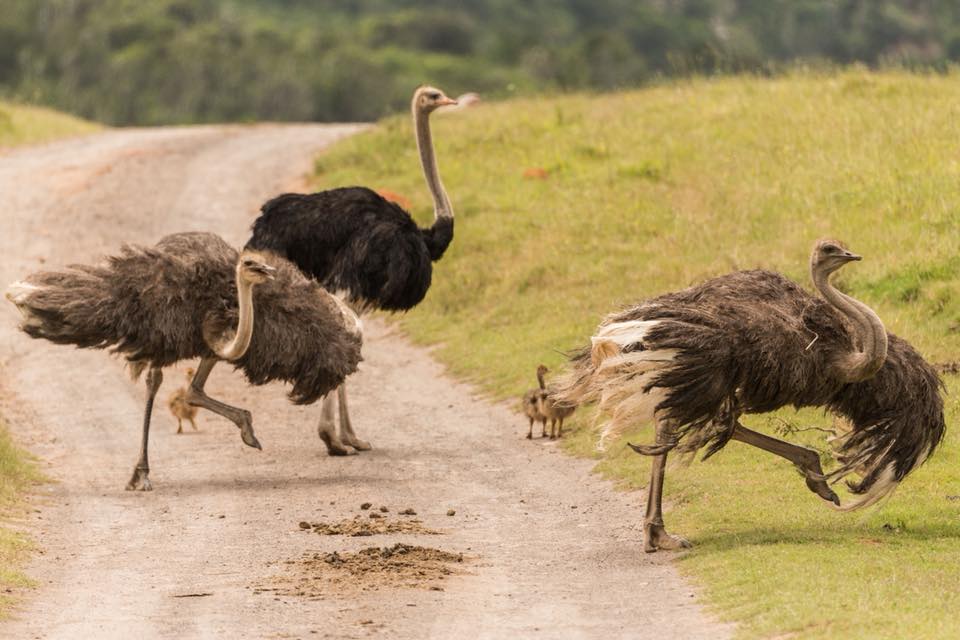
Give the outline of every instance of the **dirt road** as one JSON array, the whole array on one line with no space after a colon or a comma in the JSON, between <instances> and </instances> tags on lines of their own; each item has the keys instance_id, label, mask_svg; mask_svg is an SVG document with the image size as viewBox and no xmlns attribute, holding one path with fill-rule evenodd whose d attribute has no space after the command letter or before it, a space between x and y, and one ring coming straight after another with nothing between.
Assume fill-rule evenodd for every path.
<instances>
[{"instance_id":1,"label":"dirt road","mask_svg":"<svg viewBox=\"0 0 960 640\"><path fill-rule=\"evenodd\" d=\"M84 352L30 340L16 330L17 312L5 302L0 308L0 410L12 423L17 439L37 455L56 482L43 489L34 514L24 524L42 550L27 569L39 587L23 594L24 606L0 628L2 638L261 638L364 637L721 638L731 631L707 618L664 554L643 555L639 529L642 495L619 493L589 474L590 464L570 459L545 442L523 440L524 424L509 408L477 400L468 387L451 381L429 355L375 322L368 322L364 364L351 383L353 415L358 434L373 441L375 451L348 458L329 458L314 431L320 407L291 407L279 385L251 389L229 366L216 369L207 388L211 396L251 409L263 452L244 447L235 426L218 417L201 413L201 431L178 436L164 402L158 403L151 442L152 494L123 490L138 455L144 384L132 385L121 363L101 352ZM356 129L350 126L262 126L117 130L0 156L0 283L6 284L37 268L93 259L126 241L150 243L175 230L214 230L239 246L261 201L298 184L317 150ZM407 527L405 532L360 537L325 535L300 527L344 522ZM397 551L362 555L366 569L349 553L400 542L448 553ZM182 383L182 368L167 371L161 399Z\"/></svg>"}]
</instances>

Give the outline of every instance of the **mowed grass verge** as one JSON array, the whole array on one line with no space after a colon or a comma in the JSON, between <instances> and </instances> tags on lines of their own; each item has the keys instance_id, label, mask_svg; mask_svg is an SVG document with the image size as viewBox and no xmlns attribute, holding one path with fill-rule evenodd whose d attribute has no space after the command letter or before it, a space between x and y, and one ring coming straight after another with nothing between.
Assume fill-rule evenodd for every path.
<instances>
[{"instance_id":1,"label":"mowed grass verge","mask_svg":"<svg viewBox=\"0 0 960 640\"><path fill-rule=\"evenodd\" d=\"M64 137L88 133L98 130L101 126L61 112L45 108L0 102L0 151L7 147L44 142Z\"/></svg>"},{"instance_id":2,"label":"mowed grass verge","mask_svg":"<svg viewBox=\"0 0 960 640\"><path fill-rule=\"evenodd\" d=\"M818 237L838 236L866 258L842 271L839 286L876 308L890 330L910 340L932 362L960 359L960 77L850 71L827 75L799 73L773 80L745 77L692 81L621 94L518 100L435 117L434 133L442 175L457 213L456 239L440 263L426 301L398 321L416 341L432 345L453 373L502 398L518 396L533 384L537 363L562 368L562 351L584 345L602 315L623 305L736 269L761 267L781 271L807 285L809 249ZM808 491L787 462L734 442L712 460L669 469L667 527L690 538L697 546L678 565L704 588L705 598L720 618L737 622L742 637L853 638L960 638L960 483L957 378L950 376L947 439L930 462L910 476L889 502L866 512L839 515ZM432 213L408 121L404 115L340 144L317 160L316 188L356 184L391 190L410 199L420 223L428 224ZM565 445L574 454L598 457L598 471L631 487L645 486L650 463L616 443L597 455L589 412L581 412ZM772 434L785 425L831 427L831 419L817 410L748 417L747 425ZM788 438L825 446L825 433L809 431ZM521 440L524 419L517 417L517 446L537 446ZM524 179L524 170L536 168L547 178ZM623 553L643 553L639 539ZM649 441L649 431L628 436ZM445 87L453 95L470 87Z\"/></svg>"},{"instance_id":3,"label":"mowed grass verge","mask_svg":"<svg viewBox=\"0 0 960 640\"><path fill-rule=\"evenodd\" d=\"M39 471L31 458L14 444L6 424L0 419L0 518L5 519L22 511L22 492L42 479ZM0 619L5 617L11 601L7 589L29 585L29 581L18 569L26 553L30 548L30 542L21 534L11 530L0 521Z\"/></svg>"}]
</instances>

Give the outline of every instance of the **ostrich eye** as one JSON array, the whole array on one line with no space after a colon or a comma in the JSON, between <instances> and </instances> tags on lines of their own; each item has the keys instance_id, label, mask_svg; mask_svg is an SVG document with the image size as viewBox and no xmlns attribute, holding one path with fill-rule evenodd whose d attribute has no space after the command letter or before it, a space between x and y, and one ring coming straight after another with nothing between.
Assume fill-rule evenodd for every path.
<instances>
[{"instance_id":1,"label":"ostrich eye","mask_svg":"<svg viewBox=\"0 0 960 640\"><path fill-rule=\"evenodd\" d=\"M432 99L436 100L440 98L440 94L438 93L432 93L428 96Z\"/></svg>"},{"instance_id":2,"label":"ostrich eye","mask_svg":"<svg viewBox=\"0 0 960 640\"><path fill-rule=\"evenodd\" d=\"M833 245L828 245L823 248L824 253L832 254L836 253L840 250L837 246Z\"/></svg>"}]
</instances>

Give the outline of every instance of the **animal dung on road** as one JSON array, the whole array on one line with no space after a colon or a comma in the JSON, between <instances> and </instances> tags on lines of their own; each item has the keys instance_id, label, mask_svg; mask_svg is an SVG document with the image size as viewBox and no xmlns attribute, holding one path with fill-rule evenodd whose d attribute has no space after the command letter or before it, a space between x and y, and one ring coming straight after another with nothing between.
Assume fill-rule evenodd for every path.
<instances>
[{"instance_id":1,"label":"animal dung on road","mask_svg":"<svg viewBox=\"0 0 960 640\"><path fill-rule=\"evenodd\" d=\"M329 523L319 522L315 523L305 522L299 522L299 528L305 530L311 530L320 535L337 535L357 537L388 534L403 533L419 535L440 535L441 532L430 529L424 526L421 520L390 520L377 514L369 514L378 516L372 519L364 519L359 516L349 520L343 520L337 523Z\"/></svg>"},{"instance_id":2,"label":"animal dung on road","mask_svg":"<svg viewBox=\"0 0 960 640\"><path fill-rule=\"evenodd\" d=\"M319 597L334 594L342 597L346 593L363 592L402 588L442 590L442 583L447 577L460 573L467 559L463 554L401 543L396 543L391 546L366 548L356 552L308 553L296 561L285 563L287 573L273 578L271 584L253 587L254 593L270 592L281 596Z\"/></svg>"}]
</instances>

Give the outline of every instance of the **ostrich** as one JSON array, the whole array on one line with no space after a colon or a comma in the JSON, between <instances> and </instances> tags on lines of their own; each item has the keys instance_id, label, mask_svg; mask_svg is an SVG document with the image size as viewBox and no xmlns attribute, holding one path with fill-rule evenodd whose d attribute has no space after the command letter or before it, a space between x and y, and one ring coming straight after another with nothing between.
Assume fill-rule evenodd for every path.
<instances>
[{"instance_id":1,"label":"ostrich","mask_svg":"<svg viewBox=\"0 0 960 640\"><path fill-rule=\"evenodd\" d=\"M542 411L542 396L545 392L545 385L543 376L548 370L545 365L540 364L536 370L539 387L526 392L522 399L522 406L524 413L529 418L529 426L527 439L532 439L533 422L538 421L542 423L541 438L546 436L546 426L547 418Z\"/></svg>"},{"instance_id":2,"label":"ostrich","mask_svg":"<svg viewBox=\"0 0 960 640\"><path fill-rule=\"evenodd\" d=\"M537 371L540 390L538 397L538 409L545 419L550 421L550 439L562 437L563 421L575 411L576 406L562 401L555 396L557 389L552 385L548 388L544 381L544 374L549 371L544 365L540 365Z\"/></svg>"},{"instance_id":3,"label":"ostrich","mask_svg":"<svg viewBox=\"0 0 960 640\"><path fill-rule=\"evenodd\" d=\"M152 405L163 378L161 369L184 359L201 358L187 394L187 402L228 418L240 428L243 443L260 450L249 412L209 398L201 389L214 364L221 359L234 363L255 386L277 379L294 383L289 398L300 405L313 402L339 385L356 368L360 358L361 337L358 319L346 305L304 276L291 263L265 252L238 252L219 237L208 233L181 233L165 237L154 247L126 246L103 265L73 265L62 270L38 272L11 286L6 295L23 313L22 330L30 336L82 348L107 348L126 357L135 380L146 369L147 394L140 457L126 489L151 490L147 452Z\"/></svg>"},{"instance_id":4,"label":"ostrich","mask_svg":"<svg viewBox=\"0 0 960 640\"><path fill-rule=\"evenodd\" d=\"M908 473L924 462L937 446L944 434L942 384L935 370L905 341L887 332L878 316L868 306L834 289L829 276L848 262L862 259L835 241L821 240L814 247L809 268L820 299L779 274L760 270L737 272L716 278L689 289L656 297L607 317L598 328L591 347L573 356L569 374L558 394L567 402L597 401L602 414L610 416L603 437L619 434L629 425L655 424L656 442L652 445L630 445L636 452L654 457L644 523L644 548L647 552L691 546L685 539L666 533L661 509L664 468L669 450L690 453L706 446L705 459L734 439L785 458L801 468L810 489L839 508L840 501L828 484L856 472L861 480L847 482L851 491L861 497L843 510L868 506L890 494ZM825 476L816 452L748 429L738 422L741 414L768 412L787 405L823 407L849 421L851 430L834 440L840 466Z\"/></svg>"},{"instance_id":5,"label":"ostrich","mask_svg":"<svg viewBox=\"0 0 960 640\"><path fill-rule=\"evenodd\" d=\"M195 420L198 408L189 404L188 400L189 388L195 374L195 370L189 367L186 371L186 385L175 390L168 399L168 407L171 413L178 421L178 425L177 434L183 434L183 428L182 424L183 420L188 420L194 431L198 430Z\"/></svg>"},{"instance_id":6,"label":"ostrich","mask_svg":"<svg viewBox=\"0 0 960 640\"><path fill-rule=\"evenodd\" d=\"M434 222L429 228L419 228L405 210L370 189L363 187L338 188L311 194L283 194L267 202L253 225L247 249L271 251L293 262L307 275L346 300L359 314L372 308L394 312L410 310L423 299L431 283L432 263L440 259L453 238L454 212L439 175L431 135L429 117L440 106L457 104L436 88L425 86L417 89L413 96L411 108L422 169L434 203ZM331 455L346 455L371 448L370 443L357 438L350 421L345 387L340 386L336 399L332 396L325 398L318 433ZM334 402L339 404L339 434L334 422Z\"/></svg>"}]
</instances>

